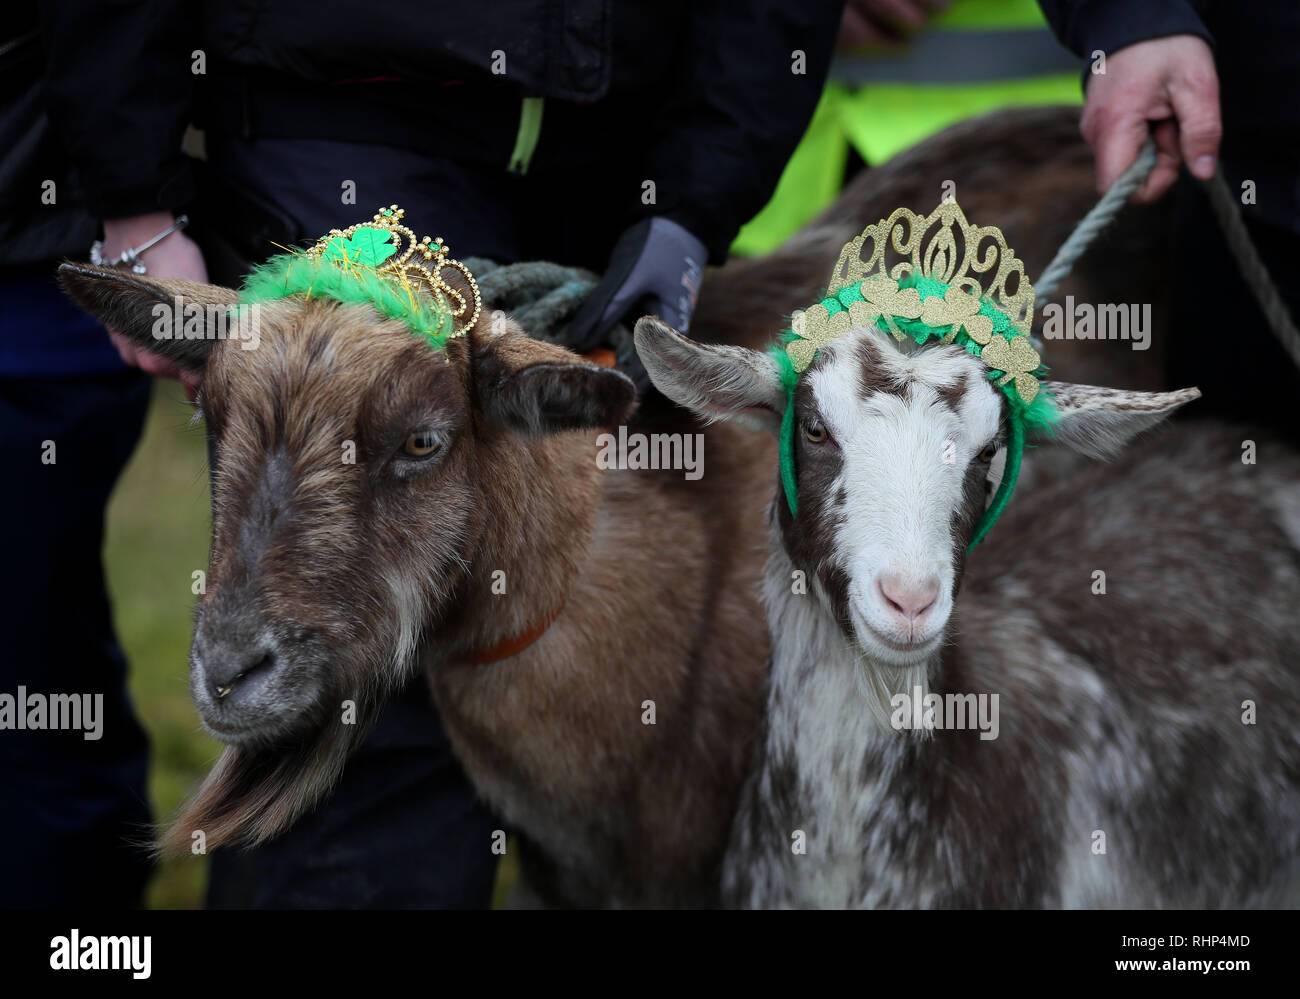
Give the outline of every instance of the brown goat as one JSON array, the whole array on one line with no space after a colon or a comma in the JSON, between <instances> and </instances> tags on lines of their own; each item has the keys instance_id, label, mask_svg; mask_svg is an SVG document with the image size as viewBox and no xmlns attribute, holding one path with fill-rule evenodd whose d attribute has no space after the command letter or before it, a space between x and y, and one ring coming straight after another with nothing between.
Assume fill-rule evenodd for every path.
<instances>
[{"instance_id":1,"label":"brown goat","mask_svg":"<svg viewBox=\"0 0 1300 999\"><path fill-rule=\"evenodd\" d=\"M624 421L635 401L628 379L526 336L510 322L496 335L487 321L439 352L366 306L294 298L262 307L258 349L223 340L150 341L155 304L235 302L236 292L65 264L61 276L75 299L125 334L203 372L201 408L215 442L213 545L206 592L199 601L191 661L191 690L207 728L231 746L163 842L164 849L181 849L201 829L210 846L238 837L261 841L284 828L325 793L390 689L419 666L426 671L456 751L483 796L550 862L529 867L548 900L573 903L686 904L709 902L758 712L766 637L758 604L763 502L774 457L762 440L721 427L707 431L703 485L675 471L602 470L596 463L596 430ZM471 663L475 651L495 646L555 616L536 643L499 662ZM403 447L415 435L436 443L432 456L410 456ZM651 701L656 724L642 723Z\"/></svg>"}]
</instances>

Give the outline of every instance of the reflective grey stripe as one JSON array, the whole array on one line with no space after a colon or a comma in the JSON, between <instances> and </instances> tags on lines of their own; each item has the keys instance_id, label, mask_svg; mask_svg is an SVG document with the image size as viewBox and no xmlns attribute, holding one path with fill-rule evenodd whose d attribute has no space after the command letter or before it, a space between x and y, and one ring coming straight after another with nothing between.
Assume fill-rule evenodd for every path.
<instances>
[{"instance_id":1,"label":"reflective grey stripe","mask_svg":"<svg viewBox=\"0 0 1300 999\"><path fill-rule=\"evenodd\" d=\"M932 31L920 35L897 55L883 52L834 58L829 75L834 82L855 85L871 83L940 84L1023 79L1038 76L1083 70L1084 62L1059 43L1048 29L1044 28L983 31Z\"/></svg>"}]
</instances>

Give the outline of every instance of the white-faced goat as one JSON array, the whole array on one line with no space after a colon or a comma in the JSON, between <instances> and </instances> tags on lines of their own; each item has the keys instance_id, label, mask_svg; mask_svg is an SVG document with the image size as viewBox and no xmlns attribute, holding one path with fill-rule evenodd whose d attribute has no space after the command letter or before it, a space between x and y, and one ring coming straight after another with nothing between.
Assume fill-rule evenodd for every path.
<instances>
[{"instance_id":1,"label":"white-faced goat","mask_svg":"<svg viewBox=\"0 0 1300 999\"><path fill-rule=\"evenodd\" d=\"M772 543L764 591L774 652L764 743L743 795L724 868L724 897L739 906L1242 906L1280 901L1294 890L1300 825L1300 456L1255 434L1214 425L1177 425L1110 465L1086 467L1076 479L1019 495L966 565L965 553L1005 431L1002 399L977 359L958 346L900 347L886 334L855 328L823 348L794 395L799 506L793 517L779 491L771 509ZM647 318L637 328L638 348L660 390L707 418L732 418L776 430L787 400L773 359L752 351L702 346ZM1108 455L1197 395L1195 390L1150 394L1048 382L1060 414L1057 438L1095 456ZM1241 462L1243 437L1257 438L1258 462Z\"/></svg>"}]
</instances>

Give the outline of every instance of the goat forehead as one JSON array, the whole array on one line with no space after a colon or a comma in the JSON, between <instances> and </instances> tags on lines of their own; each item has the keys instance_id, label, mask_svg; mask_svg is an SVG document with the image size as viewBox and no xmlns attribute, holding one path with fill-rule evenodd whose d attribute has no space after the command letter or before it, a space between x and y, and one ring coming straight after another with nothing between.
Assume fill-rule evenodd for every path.
<instances>
[{"instance_id":1,"label":"goat forehead","mask_svg":"<svg viewBox=\"0 0 1300 999\"><path fill-rule=\"evenodd\" d=\"M233 418L258 423L274 422L282 433L300 423L302 429L335 430L352 423L365 411L379 417L426 403L439 409L459 404L458 378L446 353L436 353L402 324L376 316L359 307L332 307L312 302L296 310L277 310L264 320L260 344L252 351L229 345L216 356L215 377L207 379L218 398L213 400Z\"/></svg>"},{"instance_id":2,"label":"goat forehead","mask_svg":"<svg viewBox=\"0 0 1300 999\"><path fill-rule=\"evenodd\" d=\"M238 344L225 344L217 353L225 363L247 370L270 369L357 372L371 370L393 361L420 338L400 321L387 318L368 306L336 302L329 299L291 299L263 304L258 315L258 340L255 349L245 350Z\"/></svg>"},{"instance_id":3,"label":"goat forehead","mask_svg":"<svg viewBox=\"0 0 1300 999\"><path fill-rule=\"evenodd\" d=\"M1002 403L996 390L987 382L981 362L958 346L899 347L887 333L859 330L844 335L827 349L825 361L811 372L812 392L822 416L842 441L871 431L883 420L899 432L906 426L929 438L934 430L942 430L942 435L980 447L998 431Z\"/></svg>"}]
</instances>

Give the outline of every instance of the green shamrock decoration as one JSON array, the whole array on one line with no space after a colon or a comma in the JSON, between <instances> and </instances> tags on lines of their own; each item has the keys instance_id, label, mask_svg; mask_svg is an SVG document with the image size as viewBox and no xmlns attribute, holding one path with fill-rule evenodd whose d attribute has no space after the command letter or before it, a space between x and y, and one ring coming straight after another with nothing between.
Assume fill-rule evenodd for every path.
<instances>
[{"instance_id":1,"label":"green shamrock decoration","mask_svg":"<svg viewBox=\"0 0 1300 999\"><path fill-rule=\"evenodd\" d=\"M325 251L325 259L338 263L376 267L396 252L396 246L389 242L391 231L370 227L362 227L355 230L351 236L345 238L339 237L330 240Z\"/></svg>"}]
</instances>

